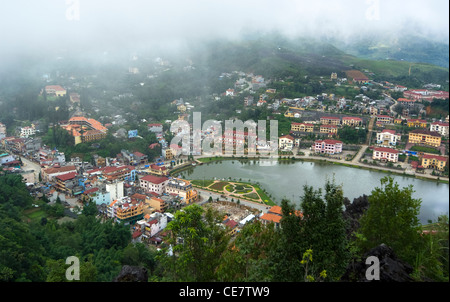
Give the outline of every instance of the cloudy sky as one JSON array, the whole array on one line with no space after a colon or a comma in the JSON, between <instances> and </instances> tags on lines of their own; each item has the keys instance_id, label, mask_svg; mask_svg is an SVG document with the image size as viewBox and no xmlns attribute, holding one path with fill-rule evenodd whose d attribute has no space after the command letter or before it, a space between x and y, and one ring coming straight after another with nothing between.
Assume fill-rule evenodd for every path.
<instances>
[{"instance_id":1,"label":"cloudy sky","mask_svg":"<svg viewBox=\"0 0 450 302\"><path fill-rule=\"evenodd\" d=\"M278 30L288 35L322 35L346 37L376 30L386 33L399 34L409 30L448 42L449 30L449 4L447 0L319 0L309 1L297 0L114 0L12 0L0 2L0 52L13 53L19 50L28 51L43 50L54 47L71 47L75 45L85 47L138 44L150 42L189 40L212 37L222 37L233 38L249 31Z\"/></svg>"}]
</instances>

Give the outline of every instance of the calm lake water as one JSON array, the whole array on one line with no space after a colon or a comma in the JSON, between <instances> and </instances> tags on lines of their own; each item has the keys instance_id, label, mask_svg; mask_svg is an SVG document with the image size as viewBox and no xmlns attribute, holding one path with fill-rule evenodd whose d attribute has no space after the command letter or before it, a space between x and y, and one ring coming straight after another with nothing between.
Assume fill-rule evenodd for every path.
<instances>
[{"instance_id":1,"label":"calm lake water","mask_svg":"<svg viewBox=\"0 0 450 302\"><path fill-rule=\"evenodd\" d=\"M214 162L194 167L182 172L180 176L186 179L226 179L230 178L260 184L271 196L278 205L284 197L300 205L300 198L303 194L303 185L312 185L315 189L324 188L327 179L334 179L336 184L342 185L344 194L350 201L364 194L369 195L375 187L381 187L380 179L389 174L380 172L335 165L326 163L308 162L281 162L266 160L257 161L249 160L242 161L234 160L225 160L221 162ZM430 219L434 221L440 214L449 214L449 184L445 184L434 181L423 180L397 175L391 175L401 188L412 185L414 190L413 198L422 198L421 210L419 218L424 225Z\"/></svg>"}]
</instances>

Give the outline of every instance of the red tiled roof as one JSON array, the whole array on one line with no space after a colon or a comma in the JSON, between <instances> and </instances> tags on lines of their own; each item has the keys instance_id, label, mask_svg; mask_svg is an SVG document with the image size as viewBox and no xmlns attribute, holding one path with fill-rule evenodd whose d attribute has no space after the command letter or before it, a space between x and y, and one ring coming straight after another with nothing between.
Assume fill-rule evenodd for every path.
<instances>
[{"instance_id":1,"label":"red tiled roof","mask_svg":"<svg viewBox=\"0 0 450 302\"><path fill-rule=\"evenodd\" d=\"M447 161L448 159L448 157L441 156L437 155L429 154L425 154L424 153L423 158L430 159L436 159L440 161Z\"/></svg>"},{"instance_id":2,"label":"red tiled roof","mask_svg":"<svg viewBox=\"0 0 450 302\"><path fill-rule=\"evenodd\" d=\"M315 143L320 143L324 142L326 144L342 144L342 141L330 139L326 139L324 140L316 140Z\"/></svg>"},{"instance_id":3,"label":"red tiled roof","mask_svg":"<svg viewBox=\"0 0 450 302\"><path fill-rule=\"evenodd\" d=\"M75 178L77 176L77 172L72 172L68 173L56 176L56 178L60 179L61 181L65 181Z\"/></svg>"},{"instance_id":4,"label":"red tiled roof","mask_svg":"<svg viewBox=\"0 0 450 302\"><path fill-rule=\"evenodd\" d=\"M398 154L399 152L398 150L390 148L384 147L376 147L375 146L374 151L385 152L387 152L395 154Z\"/></svg>"},{"instance_id":5,"label":"red tiled roof","mask_svg":"<svg viewBox=\"0 0 450 302\"><path fill-rule=\"evenodd\" d=\"M147 181L155 184L159 184L163 182L168 180L168 178L166 177L160 177L152 175L147 175L141 178L141 180Z\"/></svg>"}]
</instances>

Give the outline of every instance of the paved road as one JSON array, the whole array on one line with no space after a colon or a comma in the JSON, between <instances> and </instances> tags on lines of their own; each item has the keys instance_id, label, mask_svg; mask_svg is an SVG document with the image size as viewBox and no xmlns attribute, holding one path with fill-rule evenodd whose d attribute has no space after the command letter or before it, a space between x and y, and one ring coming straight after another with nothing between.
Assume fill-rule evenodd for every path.
<instances>
[{"instance_id":1,"label":"paved road","mask_svg":"<svg viewBox=\"0 0 450 302\"><path fill-rule=\"evenodd\" d=\"M20 158L21 158L23 164L22 169L24 171L23 174L27 174L28 171L30 174L33 173L34 181L31 182L35 183L39 181L39 173L41 172L41 168L39 164L33 162L26 158L21 156Z\"/></svg>"}]
</instances>

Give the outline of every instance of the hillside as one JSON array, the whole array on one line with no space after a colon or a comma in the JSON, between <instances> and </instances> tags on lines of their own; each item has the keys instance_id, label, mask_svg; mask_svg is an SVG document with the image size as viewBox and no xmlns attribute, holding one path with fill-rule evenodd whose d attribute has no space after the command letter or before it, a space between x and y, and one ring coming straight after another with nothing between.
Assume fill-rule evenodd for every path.
<instances>
[{"instance_id":1,"label":"hillside","mask_svg":"<svg viewBox=\"0 0 450 302\"><path fill-rule=\"evenodd\" d=\"M354 56L343 51L329 43L307 39L299 39L291 40L274 36L267 36L243 41L217 41L207 44L197 55L196 62L200 62L211 72L230 72L234 70L240 70L251 71L256 74L263 74L269 78L279 78L287 76L328 76L333 72L344 72L351 69L367 70L372 74L371 79L397 82L411 86L419 86L425 83L438 83L448 88L449 73L447 68L427 63L408 62L389 59L377 60Z\"/></svg>"}]
</instances>

